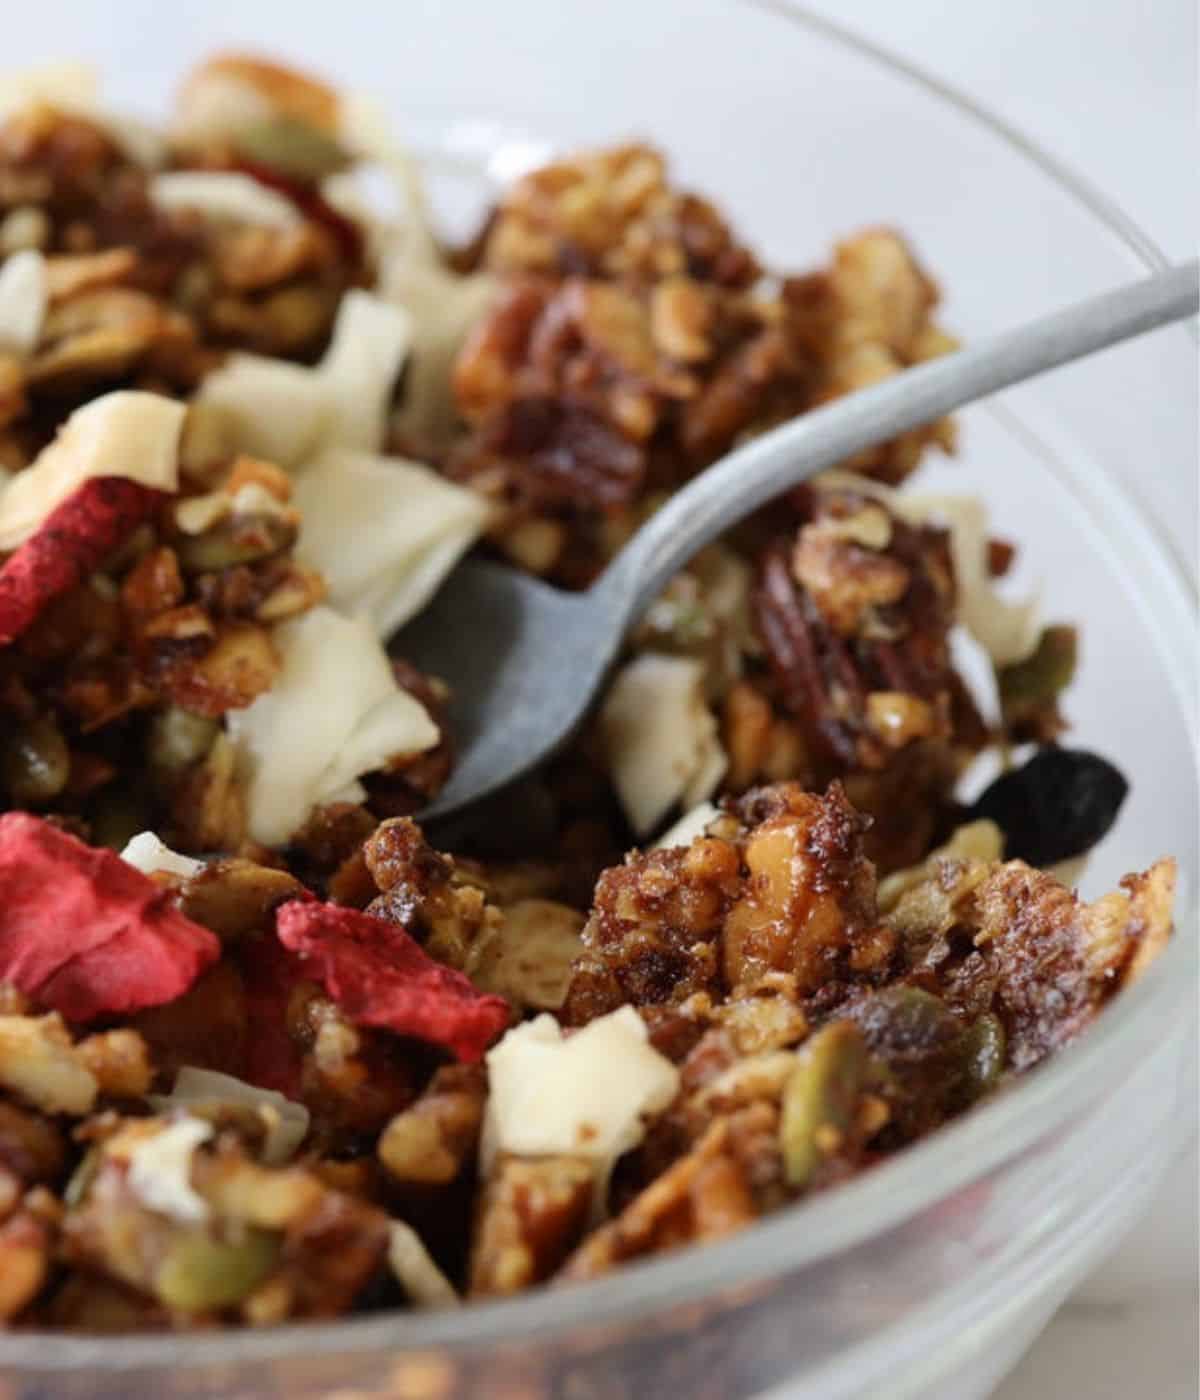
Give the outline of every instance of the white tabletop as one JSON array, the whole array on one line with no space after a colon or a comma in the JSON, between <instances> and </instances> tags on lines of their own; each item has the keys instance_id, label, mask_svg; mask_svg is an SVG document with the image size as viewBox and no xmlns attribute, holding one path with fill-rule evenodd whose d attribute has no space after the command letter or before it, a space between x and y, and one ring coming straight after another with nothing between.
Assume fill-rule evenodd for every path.
<instances>
[{"instance_id":1,"label":"white tabletop","mask_svg":"<svg viewBox=\"0 0 1200 1400\"><path fill-rule=\"evenodd\" d=\"M903 54L958 86L1021 128L1095 184L1135 219L1170 257L1195 253L1197 221L1193 112L1196 53L1196 11L1193 0L984 0L810 0L814 8ZM1149 1215L1120 1249L1074 1297L998 1392L998 1400L1047 1400L1085 1395L1090 1400L1194 1400L1197 1381L1197 1159L1194 1147L1171 1175ZM23 6L6 36L4 67L76 51L114 61L121 43L108 23L111 0L73 0L72 5ZM134 0L120 27L125 39L138 35L137 67L153 73L156 59L143 43L186 37L197 52L211 45L213 9L227 16L231 6L195 0ZM297 29L302 29L305 0L296 0ZM73 15L64 31L62 9Z\"/></svg>"}]
</instances>

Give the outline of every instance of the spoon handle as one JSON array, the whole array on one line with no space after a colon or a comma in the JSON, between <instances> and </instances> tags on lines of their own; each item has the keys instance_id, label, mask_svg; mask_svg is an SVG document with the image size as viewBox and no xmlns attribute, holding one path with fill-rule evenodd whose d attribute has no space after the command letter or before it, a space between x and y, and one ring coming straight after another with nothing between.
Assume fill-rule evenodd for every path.
<instances>
[{"instance_id":1,"label":"spoon handle","mask_svg":"<svg viewBox=\"0 0 1200 1400\"><path fill-rule=\"evenodd\" d=\"M618 600L631 621L652 601L672 575L707 544L766 501L864 449L936 419L950 411L1006 387L1196 312L1200 303L1197 262L1192 260L1111 292L1105 293L902 373L752 439L698 476L656 513L618 555L594 588Z\"/></svg>"}]
</instances>

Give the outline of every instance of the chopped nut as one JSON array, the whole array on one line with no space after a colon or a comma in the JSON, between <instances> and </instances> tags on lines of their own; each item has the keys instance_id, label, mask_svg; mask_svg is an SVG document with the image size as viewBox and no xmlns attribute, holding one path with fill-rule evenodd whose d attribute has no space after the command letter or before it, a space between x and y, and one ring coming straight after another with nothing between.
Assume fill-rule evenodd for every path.
<instances>
[{"instance_id":1,"label":"chopped nut","mask_svg":"<svg viewBox=\"0 0 1200 1400\"><path fill-rule=\"evenodd\" d=\"M56 1013L40 1017L0 1016L0 1083L28 1103L48 1114L66 1113L78 1117L87 1114L93 1106L98 1090L97 1079L89 1067L88 1058L75 1047L60 1017Z\"/></svg>"},{"instance_id":2,"label":"chopped nut","mask_svg":"<svg viewBox=\"0 0 1200 1400\"><path fill-rule=\"evenodd\" d=\"M516 1157L500 1158L484 1187L471 1252L469 1292L472 1296L505 1296L521 1290L552 1275L577 1241L587 1220L592 1194L592 1169L588 1161L567 1155L525 1160Z\"/></svg>"}]
</instances>

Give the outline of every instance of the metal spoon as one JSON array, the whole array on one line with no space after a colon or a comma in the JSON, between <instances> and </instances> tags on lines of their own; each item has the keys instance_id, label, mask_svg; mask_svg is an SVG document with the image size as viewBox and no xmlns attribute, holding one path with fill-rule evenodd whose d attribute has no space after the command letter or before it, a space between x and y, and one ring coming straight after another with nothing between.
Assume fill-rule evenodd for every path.
<instances>
[{"instance_id":1,"label":"metal spoon","mask_svg":"<svg viewBox=\"0 0 1200 1400\"><path fill-rule=\"evenodd\" d=\"M453 691L448 719L458 747L458 762L447 785L421 819L446 816L508 784L553 752L575 730L616 657L626 632L672 576L707 544L764 503L851 455L1020 381L1198 311L1198 266L1194 260L905 372L767 432L739 447L679 491L644 525L586 593L564 593L501 564L472 560L460 565L424 612L396 637L394 649L423 670L443 678Z\"/></svg>"}]
</instances>

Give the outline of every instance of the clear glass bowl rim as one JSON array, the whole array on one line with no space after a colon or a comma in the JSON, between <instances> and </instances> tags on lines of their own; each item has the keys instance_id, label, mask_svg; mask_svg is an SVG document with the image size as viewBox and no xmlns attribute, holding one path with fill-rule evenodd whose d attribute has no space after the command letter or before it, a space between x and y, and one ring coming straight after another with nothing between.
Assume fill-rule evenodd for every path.
<instances>
[{"instance_id":1,"label":"clear glass bowl rim","mask_svg":"<svg viewBox=\"0 0 1200 1400\"><path fill-rule=\"evenodd\" d=\"M1198 972L1196 929L1199 910L1180 911L1173 943L1140 982L1122 994L1085 1036L1023 1082L870 1173L810 1202L794 1206L721 1242L638 1263L594 1282L434 1313L394 1311L341 1322L192 1336L139 1334L108 1338L32 1333L0 1336L0 1370L24 1366L41 1373L96 1369L105 1373L258 1362L360 1351L442 1350L450 1354L483 1346L535 1343L585 1326L589 1331L619 1327L726 1290L799 1270L887 1231L988 1173L1076 1115L1111 1085L1104 1072L1140 1046L1159 1040L1192 1001ZM987 107L902 56L791 0L735 0L803 28L884 68L935 97L1000 140L1088 210L1148 272L1169 262L1151 237L1106 195ZM1175 608L1195 636L1197 612L1193 571L1122 486L1110 478L1071 481L1085 507L1107 497L1102 513L1110 520L1115 509L1137 531ZM1197 329L1189 322L1174 333L1196 344ZM1200 770L1200 748L1193 738L1192 764Z\"/></svg>"}]
</instances>

